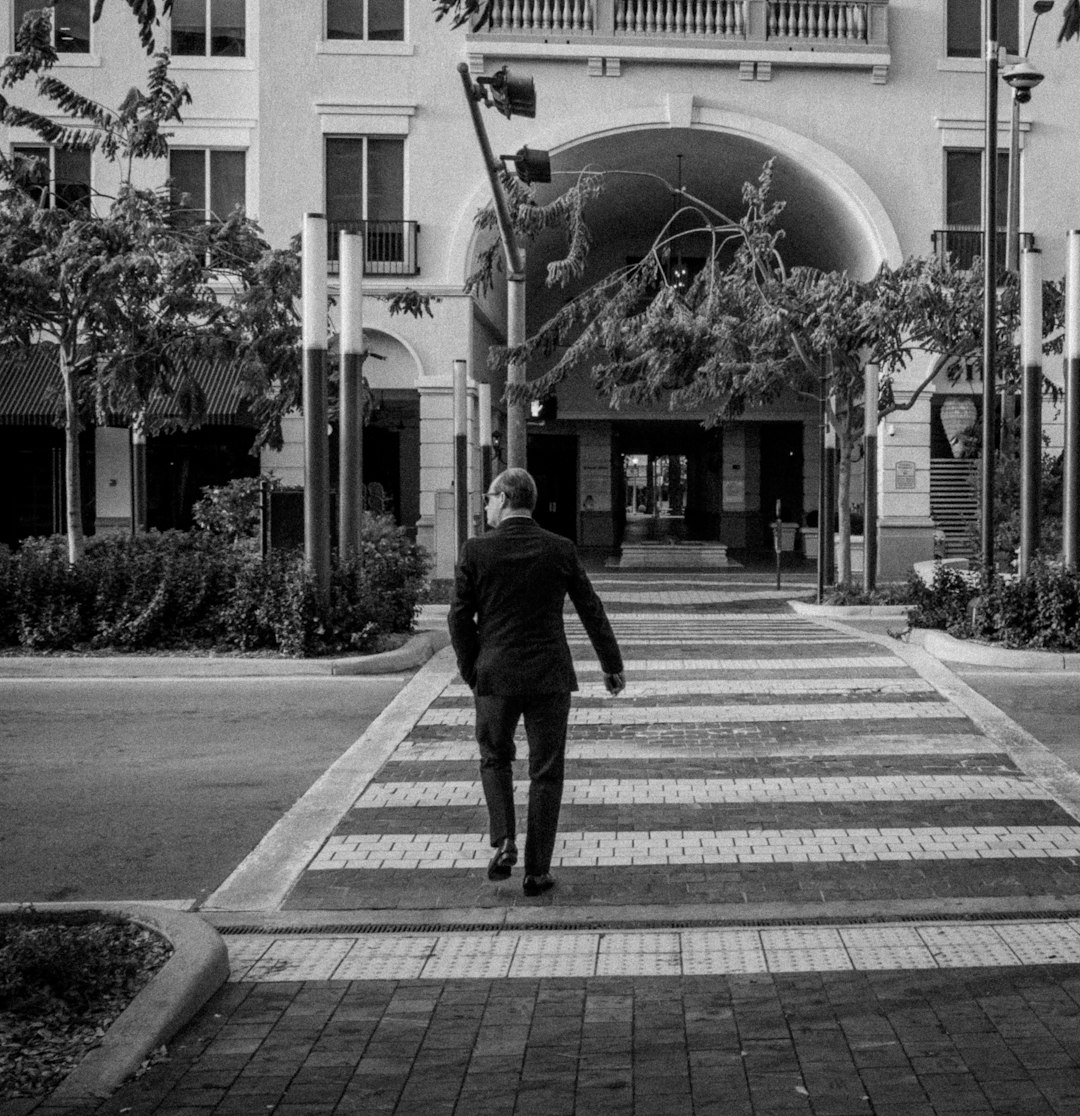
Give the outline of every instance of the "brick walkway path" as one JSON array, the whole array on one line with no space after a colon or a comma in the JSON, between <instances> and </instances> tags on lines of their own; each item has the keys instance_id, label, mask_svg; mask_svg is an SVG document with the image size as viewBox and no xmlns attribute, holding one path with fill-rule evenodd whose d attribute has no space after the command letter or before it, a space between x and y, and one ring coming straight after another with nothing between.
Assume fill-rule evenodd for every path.
<instances>
[{"instance_id":1,"label":"brick walkway path","mask_svg":"<svg viewBox=\"0 0 1080 1116\"><path fill-rule=\"evenodd\" d=\"M594 580L610 606L627 662L628 690L609 699L575 619L569 626L583 686L575 702L554 892L535 901L522 896L519 872L502 885L486 882L485 820L473 751L471 703L444 653L410 683L412 707L388 717L381 739L364 741L372 770L337 793L322 830L292 844L294 870L256 906L230 904L268 860L266 851L207 903L229 942L233 978L158 1065L99 1109L108 1114L389 1113L466 1116L567 1113L935 1116L1080 1113L1080 782L936 664L904 646L791 615L767 584L748 578L602 574ZM319 815L316 791L302 816ZM270 848L289 848L287 827Z\"/></svg>"}]
</instances>

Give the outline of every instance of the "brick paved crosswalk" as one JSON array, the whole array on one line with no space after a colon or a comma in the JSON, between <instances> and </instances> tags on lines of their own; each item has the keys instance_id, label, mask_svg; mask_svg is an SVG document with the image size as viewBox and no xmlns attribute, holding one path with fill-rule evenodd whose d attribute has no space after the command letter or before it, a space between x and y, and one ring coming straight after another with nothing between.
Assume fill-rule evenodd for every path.
<instances>
[{"instance_id":1,"label":"brick paved crosswalk","mask_svg":"<svg viewBox=\"0 0 1080 1116\"><path fill-rule=\"evenodd\" d=\"M470 697L444 652L410 682L411 694L323 778L209 902L229 946L231 980L170 1049L168 1059L101 1107L102 1116L237 1116L255 1112L483 1116L1072 1116L1080 1105L1080 786L1045 751L995 722L948 677L897 644L791 615L758 580L616 575L595 578L627 653L628 691L613 701L573 619L568 625L582 689L575 699L553 893L525 900L518 871L504 884L486 881L486 816L479 789Z\"/></svg>"},{"instance_id":2,"label":"brick paved crosswalk","mask_svg":"<svg viewBox=\"0 0 1080 1116\"><path fill-rule=\"evenodd\" d=\"M711 612L687 611L685 597L601 577L599 590L624 604L612 621L627 652L628 689L616 700L607 695L577 619L568 612L567 627L583 687L574 700L564 804L553 866L560 887L540 905L606 909L630 903L645 905L864 902L983 896L1014 900L1029 894L1080 895L1080 822L886 642L817 623L767 602L751 614L727 609L718 590L698 588L696 596L714 601ZM526 906L517 876L498 886L486 883L486 817L477 776L471 695L450 668L438 677L425 708L311 859L282 907L292 910L499 908ZM522 764L516 796L523 805L528 789Z\"/></svg>"}]
</instances>

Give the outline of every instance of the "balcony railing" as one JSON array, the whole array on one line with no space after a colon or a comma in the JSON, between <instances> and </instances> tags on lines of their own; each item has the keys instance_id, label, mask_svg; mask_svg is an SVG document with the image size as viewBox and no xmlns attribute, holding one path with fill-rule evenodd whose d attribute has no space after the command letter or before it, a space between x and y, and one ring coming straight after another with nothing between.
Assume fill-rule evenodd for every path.
<instances>
[{"instance_id":1,"label":"balcony railing","mask_svg":"<svg viewBox=\"0 0 1080 1116\"><path fill-rule=\"evenodd\" d=\"M331 274L339 271L339 235L342 231L360 233L364 239L364 275L379 276L391 275L410 276L419 274L417 247L419 224L413 221L357 220L328 221L328 263Z\"/></svg>"},{"instance_id":2,"label":"balcony railing","mask_svg":"<svg viewBox=\"0 0 1080 1116\"><path fill-rule=\"evenodd\" d=\"M953 265L962 269L968 269L977 258L981 258L983 251L983 229L979 226L952 225L932 232L931 236L934 252L942 261L951 256ZM1006 229L998 228L996 240L996 251L998 266L1004 267L1006 252ZM1032 246L1035 241L1031 233L1019 233L1021 249Z\"/></svg>"},{"instance_id":3,"label":"balcony railing","mask_svg":"<svg viewBox=\"0 0 1080 1116\"><path fill-rule=\"evenodd\" d=\"M696 44L731 44L781 47L786 50L887 49L887 0L636 0L496 0L491 25L470 37L475 41L510 37L558 39L564 41L648 39L691 40Z\"/></svg>"}]
</instances>

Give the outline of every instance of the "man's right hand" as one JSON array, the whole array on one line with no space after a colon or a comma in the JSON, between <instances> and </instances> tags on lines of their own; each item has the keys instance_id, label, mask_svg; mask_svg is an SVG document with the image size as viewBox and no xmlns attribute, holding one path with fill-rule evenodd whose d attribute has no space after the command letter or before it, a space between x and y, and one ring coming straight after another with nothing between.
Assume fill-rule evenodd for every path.
<instances>
[{"instance_id":1,"label":"man's right hand","mask_svg":"<svg viewBox=\"0 0 1080 1116\"><path fill-rule=\"evenodd\" d=\"M604 681L607 691L614 696L619 694L625 687L625 676L623 672L616 672L618 673L604 674Z\"/></svg>"}]
</instances>

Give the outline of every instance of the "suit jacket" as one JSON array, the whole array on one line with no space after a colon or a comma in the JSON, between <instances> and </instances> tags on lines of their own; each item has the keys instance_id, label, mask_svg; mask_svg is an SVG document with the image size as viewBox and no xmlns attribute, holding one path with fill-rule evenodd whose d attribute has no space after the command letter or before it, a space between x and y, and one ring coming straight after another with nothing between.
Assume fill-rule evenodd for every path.
<instances>
[{"instance_id":1,"label":"suit jacket","mask_svg":"<svg viewBox=\"0 0 1080 1116\"><path fill-rule=\"evenodd\" d=\"M572 600L606 674L623 671L619 648L604 609L583 568L573 542L539 527L531 517L512 517L503 521L493 532L467 540L458 559L448 623L461 677L480 695L569 692L578 688L563 624L563 607L567 595Z\"/></svg>"}]
</instances>

